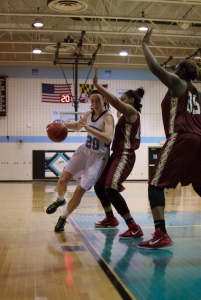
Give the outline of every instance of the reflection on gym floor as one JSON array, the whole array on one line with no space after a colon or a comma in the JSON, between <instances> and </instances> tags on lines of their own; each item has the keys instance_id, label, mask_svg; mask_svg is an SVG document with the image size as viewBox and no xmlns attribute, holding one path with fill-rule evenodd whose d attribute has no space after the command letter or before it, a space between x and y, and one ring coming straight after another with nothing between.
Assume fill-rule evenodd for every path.
<instances>
[{"instance_id":1,"label":"reflection on gym floor","mask_svg":"<svg viewBox=\"0 0 201 300\"><path fill-rule=\"evenodd\" d=\"M47 215L44 210L56 197L56 182L34 182L32 183L1 183L0 206L1 221L0 234L0 276L1 300L29 299L40 300L59 300L63 298L73 300L105 300L132 299L143 300L168 299L175 300L182 299L201 300L201 221L200 215L201 207L201 201L190 186L183 188L179 185L175 190L166 190L166 220L168 232L175 244L166 250L145 250L137 248L138 243L144 239L149 239L154 230L147 194L147 182L125 182L126 190L122 193L126 200L135 220L142 228L145 234L143 238L132 240L119 240L118 236L126 230L126 225L119 215L115 212L120 224L117 228L94 228L94 223L104 218L104 214L99 201L96 197L93 188L85 194L81 204L69 219L64 232L55 234L54 229L59 215L63 212L61 207L53 215ZM71 182L65 199L69 200L76 186L76 182Z\"/></svg>"}]
</instances>

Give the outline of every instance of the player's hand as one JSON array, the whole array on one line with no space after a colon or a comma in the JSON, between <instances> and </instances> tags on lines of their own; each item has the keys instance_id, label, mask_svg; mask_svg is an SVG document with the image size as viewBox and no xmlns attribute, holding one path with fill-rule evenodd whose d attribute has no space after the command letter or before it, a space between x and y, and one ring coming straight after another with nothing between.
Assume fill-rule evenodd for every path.
<instances>
[{"instance_id":1,"label":"player's hand","mask_svg":"<svg viewBox=\"0 0 201 300\"><path fill-rule=\"evenodd\" d=\"M48 128L51 127L52 124L56 123L56 121L53 121L53 122L49 124L46 126L46 130L50 129Z\"/></svg>"},{"instance_id":2,"label":"player's hand","mask_svg":"<svg viewBox=\"0 0 201 300\"><path fill-rule=\"evenodd\" d=\"M98 82L98 71L97 67L95 67L95 71L93 79L93 83L95 87L96 86L97 88Z\"/></svg>"},{"instance_id":3,"label":"player's hand","mask_svg":"<svg viewBox=\"0 0 201 300\"><path fill-rule=\"evenodd\" d=\"M87 124L85 120L80 116L79 124L80 128L84 128L83 127L87 130L88 125Z\"/></svg>"},{"instance_id":4,"label":"player's hand","mask_svg":"<svg viewBox=\"0 0 201 300\"><path fill-rule=\"evenodd\" d=\"M148 44L151 38L153 28L149 29L148 29L144 37L142 42L146 44Z\"/></svg>"}]
</instances>

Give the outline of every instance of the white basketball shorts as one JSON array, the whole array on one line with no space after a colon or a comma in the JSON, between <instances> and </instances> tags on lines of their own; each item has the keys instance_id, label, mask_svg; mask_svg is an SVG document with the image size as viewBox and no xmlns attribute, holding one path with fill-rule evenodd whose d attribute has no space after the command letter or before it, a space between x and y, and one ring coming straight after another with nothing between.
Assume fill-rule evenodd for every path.
<instances>
[{"instance_id":1,"label":"white basketball shorts","mask_svg":"<svg viewBox=\"0 0 201 300\"><path fill-rule=\"evenodd\" d=\"M109 152L104 154L102 153L95 153L86 148L85 144L83 144L77 149L66 166L64 167L64 171L66 171L73 175L73 177L79 184L83 189L88 190L93 186L94 186L100 177L106 166L109 158Z\"/></svg>"}]
</instances>

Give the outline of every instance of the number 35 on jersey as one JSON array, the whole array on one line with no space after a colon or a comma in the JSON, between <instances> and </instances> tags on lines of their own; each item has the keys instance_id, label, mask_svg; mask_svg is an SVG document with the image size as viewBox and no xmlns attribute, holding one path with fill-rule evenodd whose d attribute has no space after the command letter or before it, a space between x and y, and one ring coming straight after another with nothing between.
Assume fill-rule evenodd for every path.
<instances>
[{"instance_id":1,"label":"number 35 on jersey","mask_svg":"<svg viewBox=\"0 0 201 300\"><path fill-rule=\"evenodd\" d=\"M190 91L189 90L188 96L187 111L190 113L195 114L193 115L200 114L200 106L199 102L196 101L196 99L197 95L192 95Z\"/></svg>"}]
</instances>

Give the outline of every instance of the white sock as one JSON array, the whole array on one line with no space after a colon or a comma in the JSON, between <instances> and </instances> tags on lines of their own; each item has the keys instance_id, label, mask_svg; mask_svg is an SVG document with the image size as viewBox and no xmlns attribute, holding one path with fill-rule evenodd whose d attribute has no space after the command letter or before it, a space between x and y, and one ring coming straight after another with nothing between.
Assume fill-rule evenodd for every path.
<instances>
[{"instance_id":1,"label":"white sock","mask_svg":"<svg viewBox=\"0 0 201 300\"><path fill-rule=\"evenodd\" d=\"M68 212L67 209L63 212L62 216L65 218L67 218L71 213Z\"/></svg>"},{"instance_id":2,"label":"white sock","mask_svg":"<svg viewBox=\"0 0 201 300\"><path fill-rule=\"evenodd\" d=\"M58 197L57 198L61 201L65 200L64 199L64 195L58 195Z\"/></svg>"}]
</instances>

